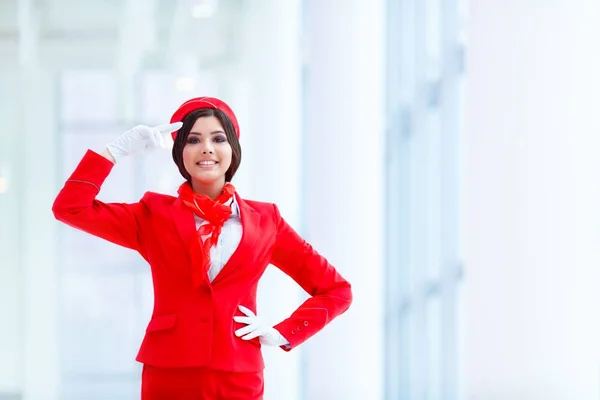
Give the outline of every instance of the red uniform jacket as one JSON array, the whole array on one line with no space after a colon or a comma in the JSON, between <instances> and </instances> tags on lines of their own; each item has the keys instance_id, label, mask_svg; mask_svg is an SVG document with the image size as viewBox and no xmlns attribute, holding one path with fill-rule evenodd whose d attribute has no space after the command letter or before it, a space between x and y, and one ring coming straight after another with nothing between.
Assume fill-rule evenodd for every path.
<instances>
[{"instance_id":1,"label":"red uniform jacket","mask_svg":"<svg viewBox=\"0 0 600 400\"><path fill-rule=\"evenodd\" d=\"M138 252L150 264L154 287L154 309L136 360L140 362L160 367L205 367L224 371L255 372L264 369L259 340L245 341L235 336L234 331L244 326L233 321L234 315L243 315L237 310L240 304L256 312L256 295L258 282L270 262L291 277L311 296L291 316L275 326L294 348L319 331L334 318L347 310L352 300L350 284L284 221L274 204L245 200L236 195L243 227L242 239L236 251L211 284L207 277L200 286L193 287L192 268L195 256L190 253L190 245L196 234L194 215L178 198L148 191L139 202L131 204L115 203L106 204L95 199L101 186L113 167L113 163L96 153L88 151L57 196L53 206L54 215L58 220L76 228Z\"/></svg>"}]
</instances>

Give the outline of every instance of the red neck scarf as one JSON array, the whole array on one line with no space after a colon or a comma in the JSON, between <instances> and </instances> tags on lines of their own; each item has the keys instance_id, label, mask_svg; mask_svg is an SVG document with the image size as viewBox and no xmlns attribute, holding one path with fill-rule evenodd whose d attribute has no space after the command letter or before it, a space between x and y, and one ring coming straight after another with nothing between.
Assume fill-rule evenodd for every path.
<instances>
[{"instance_id":1,"label":"red neck scarf","mask_svg":"<svg viewBox=\"0 0 600 400\"><path fill-rule=\"evenodd\" d=\"M198 240L200 245L201 255L200 270L195 270L204 276L211 266L210 252L210 248L217 244L220 233L225 222L230 216L232 212L231 205L226 205L232 198L235 192L234 186L230 183L226 183L221 194L214 201L206 195L201 195L194 192L190 184L186 182L180 186L178 191L179 197L187 207L191 209L196 215L205 221L198 229ZM195 279L200 277L194 273ZM197 248L193 242L192 246Z\"/></svg>"}]
</instances>

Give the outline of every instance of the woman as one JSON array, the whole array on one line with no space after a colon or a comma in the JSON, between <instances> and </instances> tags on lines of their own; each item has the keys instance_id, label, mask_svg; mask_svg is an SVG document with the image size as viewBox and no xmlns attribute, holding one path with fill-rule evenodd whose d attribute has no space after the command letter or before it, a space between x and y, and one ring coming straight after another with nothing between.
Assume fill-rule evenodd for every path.
<instances>
[{"instance_id":1,"label":"woman","mask_svg":"<svg viewBox=\"0 0 600 400\"><path fill-rule=\"evenodd\" d=\"M99 155L89 149L56 198L53 208L55 217L66 224L138 252L150 264L154 287L154 309L136 360L143 363L142 396L143 400L168 399L261 399L263 394L263 361L260 345L276 345L288 352L315 334L333 319L348 309L352 299L350 284L284 221L275 204L241 199L231 182L241 162L238 121L228 105L216 98L203 97L189 100L180 106L171 119L171 124L153 128L138 126L122 134ZM95 198L116 161L129 155L164 146L165 134L171 134L173 139L172 157L185 181L179 188L177 197L147 192L139 202L131 204L101 202ZM257 285L268 264L273 264L294 279L311 297L286 319L273 327L264 325L255 314Z\"/></svg>"}]
</instances>

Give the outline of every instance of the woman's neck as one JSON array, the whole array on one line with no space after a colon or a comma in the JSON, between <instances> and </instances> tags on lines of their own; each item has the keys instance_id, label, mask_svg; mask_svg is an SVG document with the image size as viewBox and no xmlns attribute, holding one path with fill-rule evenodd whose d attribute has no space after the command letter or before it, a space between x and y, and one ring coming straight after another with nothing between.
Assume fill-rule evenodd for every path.
<instances>
[{"instance_id":1,"label":"woman's neck","mask_svg":"<svg viewBox=\"0 0 600 400\"><path fill-rule=\"evenodd\" d=\"M206 195L213 200L222 194L225 183L224 178L221 182L221 180L209 183L203 183L196 181L192 181L191 185L194 192L201 195Z\"/></svg>"}]
</instances>

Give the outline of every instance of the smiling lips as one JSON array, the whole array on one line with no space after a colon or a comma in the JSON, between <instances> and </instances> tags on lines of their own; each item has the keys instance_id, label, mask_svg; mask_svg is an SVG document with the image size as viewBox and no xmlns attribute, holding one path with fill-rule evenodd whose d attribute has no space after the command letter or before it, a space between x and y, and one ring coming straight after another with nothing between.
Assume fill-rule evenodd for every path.
<instances>
[{"instance_id":1,"label":"smiling lips","mask_svg":"<svg viewBox=\"0 0 600 400\"><path fill-rule=\"evenodd\" d=\"M211 161L200 161L195 164L202 168L210 168L216 165L219 162L210 160Z\"/></svg>"}]
</instances>

